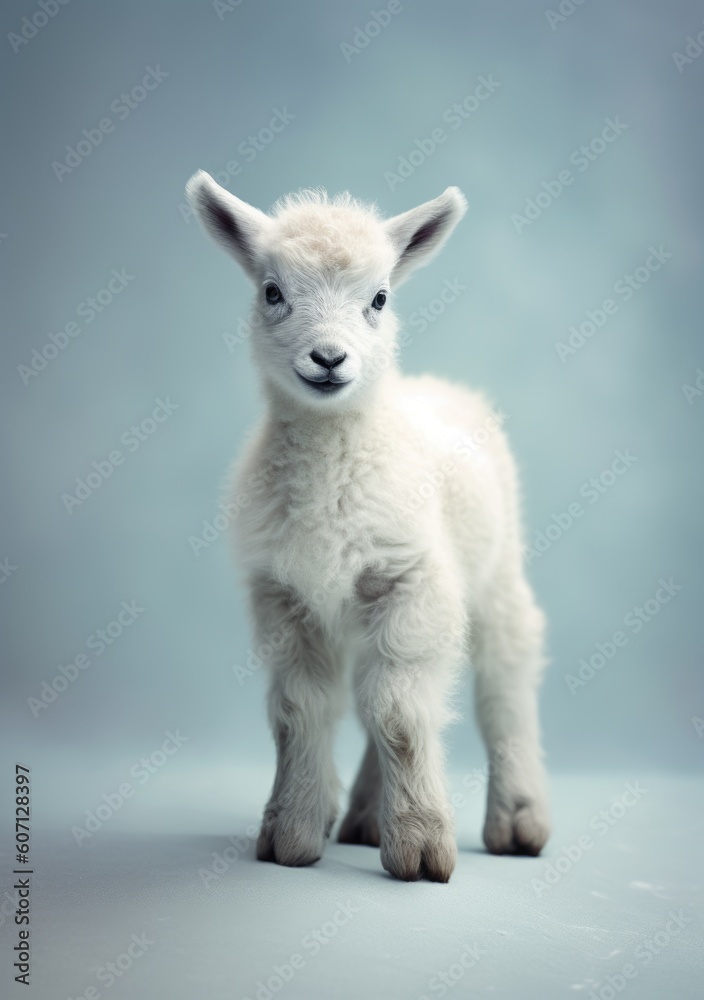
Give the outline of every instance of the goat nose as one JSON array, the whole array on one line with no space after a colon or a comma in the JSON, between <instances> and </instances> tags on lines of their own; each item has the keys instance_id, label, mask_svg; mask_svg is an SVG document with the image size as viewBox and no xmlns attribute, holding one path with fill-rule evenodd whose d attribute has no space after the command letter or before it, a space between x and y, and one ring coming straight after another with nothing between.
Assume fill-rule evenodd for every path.
<instances>
[{"instance_id":1,"label":"goat nose","mask_svg":"<svg viewBox=\"0 0 704 1000\"><path fill-rule=\"evenodd\" d=\"M317 364L330 369L339 366L346 358L346 353L343 353L332 356L325 356L317 350L313 350L310 354L310 358Z\"/></svg>"}]
</instances>

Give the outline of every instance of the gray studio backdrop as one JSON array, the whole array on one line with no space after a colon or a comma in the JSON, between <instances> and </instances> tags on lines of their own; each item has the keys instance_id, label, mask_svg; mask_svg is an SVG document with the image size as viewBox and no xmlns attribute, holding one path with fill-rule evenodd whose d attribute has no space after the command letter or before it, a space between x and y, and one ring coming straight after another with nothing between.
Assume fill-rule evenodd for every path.
<instances>
[{"instance_id":1,"label":"gray studio backdrop","mask_svg":"<svg viewBox=\"0 0 704 1000\"><path fill-rule=\"evenodd\" d=\"M205 168L243 198L265 209L287 190L320 185L375 201L386 214L398 213L457 184L471 208L442 255L398 294L395 305L410 335L401 360L409 373L427 370L484 388L503 411L522 470L532 578L550 619L551 666L542 693L545 738L551 769L695 769L701 762L701 432L704 415L701 210L704 13L701 3L595 0L546 8L545 0L349 2L261 0L33 3L10 0L2 8L0 256L2 294L0 599L3 657L3 736L8 754L33 767L40 814L71 800L66 815L78 818L138 760L159 750L170 731L188 738L168 767L175 776L186 763L208 783L222 778L223 811L237 797L236 768L255 765L268 772L274 759L263 706L264 688L218 506L220 482L261 407L248 352L248 284L234 265L205 239L184 205L183 186L194 169ZM450 765L457 772L482 766L483 754L472 723L450 732ZM362 738L350 721L343 725L337 754L344 775L354 767ZM471 723L469 683L461 698Z\"/></svg>"}]
</instances>

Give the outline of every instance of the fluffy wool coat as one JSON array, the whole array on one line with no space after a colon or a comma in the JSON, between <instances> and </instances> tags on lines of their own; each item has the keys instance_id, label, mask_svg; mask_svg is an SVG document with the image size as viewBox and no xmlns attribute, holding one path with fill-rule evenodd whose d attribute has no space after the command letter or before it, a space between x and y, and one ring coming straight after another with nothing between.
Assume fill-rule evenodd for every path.
<instances>
[{"instance_id":1,"label":"fluffy wool coat","mask_svg":"<svg viewBox=\"0 0 704 1000\"><path fill-rule=\"evenodd\" d=\"M543 616L525 579L516 472L498 414L478 395L434 377L403 378L397 364L398 328L388 302L393 290L439 249L464 213L465 201L457 189L388 221L346 194L330 200L323 192L303 192L277 203L269 216L240 201L200 171L190 180L187 193L205 229L235 257L255 285L257 322L252 348L267 403L267 412L237 467L233 490L243 510L236 522L238 558L248 581L257 642L270 648L269 714L277 750L277 772L258 841L258 857L288 865L306 865L318 859L336 818L339 787L332 760L332 738L350 676L369 743L339 833L341 841L380 846L383 866L398 878L448 881L456 860L454 829L443 773L442 729L452 717L452 695L462 664L472 662L477 718L487 748L490 775L484 839L491 852L538 853L548 838L549 824L536 697L543 660Z\"/></svg>"}]
</instances>

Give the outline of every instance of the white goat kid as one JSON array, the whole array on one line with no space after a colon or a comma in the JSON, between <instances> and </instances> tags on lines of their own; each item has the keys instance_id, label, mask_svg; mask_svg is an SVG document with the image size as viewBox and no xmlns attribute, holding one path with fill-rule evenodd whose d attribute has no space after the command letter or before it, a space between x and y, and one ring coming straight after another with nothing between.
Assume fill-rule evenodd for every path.
<instances>
[{"instance_id":1,"label":"white goat kid","mask_svg":"<svg viewBox=\"0 0 704 1000\"><path fill-rule=\"evenodd\" d=\"M187 194L207 232L232 254L256 287L257 328L251 347L269 407L239 466L234 492L250 500L235 523L241 562L246 571L258 640L271 645L269 711L277 752L276 776L258 842L257 857L287 865L306 865L318 860L336 817L339 787L332 759L333 728L343 708L348 664L369 742L338 837L342 842L380 845L382 865L400 879L448 881L457 860L453 818L445 787L441 730L452 716L450 700L461 664L470 654L475 673L477 716L488 754L490 776L484 838L489 851L538 854L548 837L548 814L536 697L542 665L543 618L524 576L515 468L497 417L479 396L438 379L401 377L396 363L397 323L386 301L393 290L442 246L467 208L460 190L451 187L434 200L386 221L347 194L330 199L322 192L308 191L282 199L269 216L241 201L200 171L188 183Z\"/></svg>"}]
</instances>

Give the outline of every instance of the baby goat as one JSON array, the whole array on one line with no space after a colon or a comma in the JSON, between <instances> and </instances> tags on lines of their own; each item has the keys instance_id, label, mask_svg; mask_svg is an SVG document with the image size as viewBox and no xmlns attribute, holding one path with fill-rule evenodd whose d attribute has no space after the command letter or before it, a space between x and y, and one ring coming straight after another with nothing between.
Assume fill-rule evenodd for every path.
<instances>
[{"instance_id":1,"label":"baby goat","mask_svg":"<svg viewBox=\"0 0 704 1000\"><path fill-rule=\"evenodd\" d=\"M277 753L276 776L257 844L258 858L296 867L317 861L336 818L339 786L332 758L333 728L343 708L348 666L368 743L339 835L341 842L380 846L382 866L399 879L448 881L457 859L453 817L445 786L441 730L452 717L451 698L462 662L469 656L474 667L476 712L490 762L484 841L491 852L538 854L548 838L549 824L536 695L543 662L543 616L525 579L515 466L497 416L478 395L434 377L402 377L397 366L398 328L388 300L394 290L443 245L467 208L458 188L386 221L347 194L331 198L317 190L282 198L267 215L234 196L201 171L188 183L188 197L206 231L235 258L255 286L256 331L251 346L268 409L238 468L234 493L249 500L236 522L238 550L246 573L258 641L272 647L268 704Z\"/></svg>"}]
</instances>

